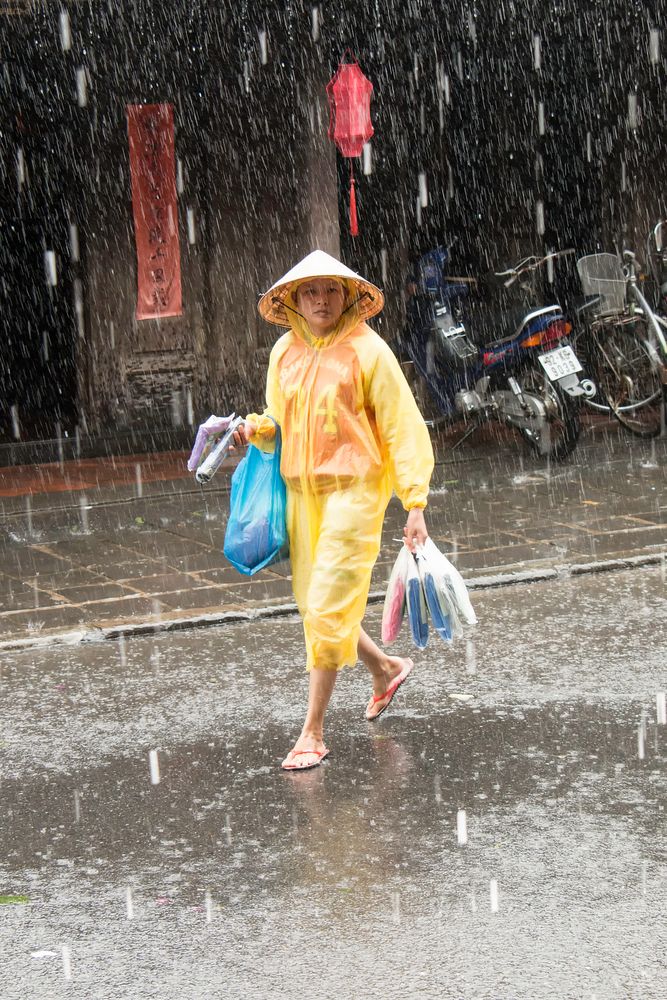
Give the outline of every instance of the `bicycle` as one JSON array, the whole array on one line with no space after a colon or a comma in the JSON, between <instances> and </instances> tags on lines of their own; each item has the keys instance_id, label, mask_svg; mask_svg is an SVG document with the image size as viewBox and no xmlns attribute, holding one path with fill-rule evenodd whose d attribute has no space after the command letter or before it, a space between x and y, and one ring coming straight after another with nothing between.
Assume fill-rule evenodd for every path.
<instances>
[{"instance_id":1,"label":"bicycle","mask_svg":"<svg viewBox=\"0 0 667 1000\"><path fill-rule=\"evenodd\" d=\"M621 425L637 437L648 438L665 433L665 393L667 386L667 328L655 314L639 287L635 254L627 249L623 254L624 265L616 254L605 253L589 255L578 259L577 268L585 298L575 309L579 327L573 337L574 348L585 357L600 394L599 399L587 399L587 404L598 411L611 412Z\"/></svg>"}]
</instances>

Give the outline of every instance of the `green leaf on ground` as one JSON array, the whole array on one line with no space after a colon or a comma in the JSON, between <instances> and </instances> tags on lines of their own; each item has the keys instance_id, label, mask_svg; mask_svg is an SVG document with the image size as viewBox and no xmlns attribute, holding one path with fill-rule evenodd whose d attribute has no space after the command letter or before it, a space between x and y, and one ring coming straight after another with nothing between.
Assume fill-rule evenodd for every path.
<instances>
[{"instance_id":1,"label":"green leaf on ground","mask_svg":"<svg viewBox=\"0 0 667 1000\"><path fill-rule=\"evenodd\" d=\"M29 903L29 897L23 895L11 894L6 895L0 895L0 905L13 904L22 904Z\"/></svg>"},{"instance_id":2,"label":"green leaf on ground","mask_svg":"<svg viewBox=\"0 0 667 1000\"><path fill-rule=\"evenodd\" d=\"M145 523L145 519L141 516L137 516L136 518L135 516L135 523L138 525L142 525Z\"/></svg>"}]
</instances>

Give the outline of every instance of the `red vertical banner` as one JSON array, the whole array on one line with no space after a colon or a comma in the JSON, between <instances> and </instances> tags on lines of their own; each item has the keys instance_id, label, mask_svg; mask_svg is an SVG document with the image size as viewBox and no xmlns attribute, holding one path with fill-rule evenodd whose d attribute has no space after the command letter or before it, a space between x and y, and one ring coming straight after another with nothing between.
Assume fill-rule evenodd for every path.
<instances>
[{"instance_id":1,"label":"red vertical banner","mask_svg":"<svg viewBox=\"0 0 667 1000\"><path fill-rule=\"evenodd\" d=\"M132 198L138 269L138 293L136 313L137 320L175 316L183 314L175 167L173 106L166 103L159 104L127 106Z\"/></svg>"}]
</instances>

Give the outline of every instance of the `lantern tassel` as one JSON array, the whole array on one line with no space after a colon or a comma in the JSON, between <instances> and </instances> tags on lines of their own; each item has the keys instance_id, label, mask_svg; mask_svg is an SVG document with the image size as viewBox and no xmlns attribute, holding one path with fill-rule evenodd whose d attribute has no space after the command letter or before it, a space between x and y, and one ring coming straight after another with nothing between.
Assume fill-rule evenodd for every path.
<instances>
[{"instance_id":1,"label":"lantern tassel","mask_svg":"<svg viewBox=\"0 0 667 1000\"><path fill-rule=\"evenodd\" d=\"M350 226L350 235L354 237L359 236L356 199L356 185L352 170L352 163L350 163L350 171L351 175L350 180L350 206L349 210Z\"/></svg>"}]
</instances>

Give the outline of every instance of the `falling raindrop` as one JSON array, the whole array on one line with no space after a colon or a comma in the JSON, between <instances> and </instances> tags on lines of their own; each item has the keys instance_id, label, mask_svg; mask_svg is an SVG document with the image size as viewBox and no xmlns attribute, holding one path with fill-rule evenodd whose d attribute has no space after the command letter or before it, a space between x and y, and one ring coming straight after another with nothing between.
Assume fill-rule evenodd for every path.
<instances>
[{"instance_id":1,"label":"falling raindrop","mask_svg":"<svg viewBox=\"0 0 667 1000\"><path fill-rule=\"evenodd\" d=\"M472 675L476 674L477 665L476 664L476 654L474 641L470 639L466 639L466 673Z\"/></svg>"},{"instance_id":2,"label":"falling raindrop","mask_svg":"<svg viewBox=\"0 0 667 1000\"><path fill-rule=\"evenodd\" d=\"M586 137L586 154L587 162L592 162L592 135L589 130Z\"/></svg>"},{"instance_id":3,"label":"falling raindrop","mask_svg":"<svg viewBox=\"0 0 667 1000\"><path fill-rule=\"evenodd\" d=\"M490 882L490 906L491 912L496 913L499 909L498 884L496 879L492 879Z\"/></svg>"},{"instance_id":4,"label":"falling raindrop","mask_svg":"<svg viewBox=\"0 0 667 1000\"><path fill-rule=\"evenodd\" d=\"M79 510L82 533L89 534L89 528L88 511L90 508L86 496L83 494L79 500Z\"/></svg>"},{"instance_id":5,"label":"falling raindrop","mask_svg":"<svg viewBox=\"0 0 667 1000\"><path fill-rule=\"evenodd\" d=\"M443 80L443 91L445 103L448 106L450 106L451 101L450 80L449 75L445 73Z\"/></svg>"},{"instance_id":6,"label":"falling raindrop","mask_svg":"<svg viewBox=\"0 0 667 1000\"><path fill-rule=\"evenodd\" d=\"M56 255L53 250L44 250L44 259L47 284L53 287L57 286L58 280Z\"/></svg>"},{"instance_id":7,"label":"falling raindrop","mask_svg":"<svg viewBox=\"0 0 667 1000\"><path fill-rule=\"evenodd\" d=\"M142 466L141 463L135 463L135 495L140 498L143 494Z\"/></svg>"},{"instance_id":8,"label":"falling raindrop","mask_svg":"<svg viewBox=\"0 0 667 1000\"><path fill-rule=\"evenodd\" d=\"M540 136L544 135L546 130L545 123L545 113L544 102L540 101L538 104L538 133Z\"/></svg>"},{"instance_id":9,"label":"falling raindrop","mask_svg":"<svg viewBox=\"0 0 667 1000\"><path fill-rule=\"evenodd\" d=\"M657 721L658 725L667 725L667 692L657 692L656 699Z\"/></svg>"},{"instance_id":10,"label":"falling raindrop","mask_svg":"<svg viewBox=\"0 0 667 1000\"><path fill-rule=\"evenodd\" d=\"M78 228L76 224L70 222L69 226L70 248L70 258L72 262L79 262L80 258Z\"/></svg>"},{"instance_id":11,"label":"falling raindrop","mask_svg":"<svg viewBox=\"0 0 667 1000\"><path fill-rule=\"evenodd\" d=\"M416 198L416 221L418 226L422 226L422 211L421 200L418 195Z\"/></svg>"},{"instance_id":12,"label":"falling raindrop","mask_svg":"<svg viewBox=\"0 0 667 1000\"><path fill-rule=\"evenodd\" d=\"M28 495L25 502L26 512L26 527L28 536L30 539L33 535L32 505L31 499Z\"/></svg>"},{"instance_id":13,"label":"falling raindrop","mask_svg":"<svg viewBox=\"0 0 667 1000\"><path fill-rule=\"evenodd\" d=\"M227 846L232 846L231 824L230 815L231 814L227 813L225 819L225 830Z\"/></svg>"},{"instance_id":14,"label":"falling raindrop","mask_svg":"<svg viewBox=\"0 0 667 1000\"><path fill-rule=\"evenodd\" d=\"M428 205L428 198L427 177L425 172L420 172L418 179L419 189L419 196L420 206L425 209Z\"/></svg>"},{"instance_id":15,"label":"falling raindrop","mask_svg":"<svg viewBox=\"0 0 667 1000\"><path fill-rule=\"evenodd\" d=\"M547 280L549 284L553 285L554 281L554 260L553 256L548 256L546 263L547 276ZM549 254L553 253L550 249Z\"/></svg>"},{"instance_id":16,"label":"falling raindrop","mask_svg":"<svg viewBox=\"0 0 667 1000\"><path fill-rule=\"evenodd\" d=\"M635 93L628 93L628 114L627 118L628 122L628 127L635 130L638 126L638 95Z\"/></svg>"},{"instance_id":17,"label":"falling raindrop","mask_svg":"<svg viewBox=\"0 0 667 1000\"><path fill-rule=\"evenodd\" d=\"M81 817L80 798L80 794L78 790L74 790L74 802L75 822L79 824Z\"/></svg>"},{"instance_id":18,"label":"falling raindrop","mask_svg":"<svg viewBox=\"0 0 667 1000\"><path fill-rule=\"evenodd\" d=\"M620 187L622 192L626 191L627 182L626 165L625 160L621 160L621 174Z\"/></svg>"},{"instance_id":19,"label":"falling raindrop","mask_svg":"<svg viewBox=\"0 0 667 1000\"><path fill-rule=\"evenodd\" d=\"M70 19L68 10L61 9L59 16L59 21L60 39L62 51L65 52L70 50L72 43Z\"/></svg>"},{"instance_id":20,"label":"falling raindrop","mask_svg":"<svg viewBox=\"0 0 667 1000\"><path fill-rule=\"evenodd\" d=\"M183 164L181 159L177 159L176 164L176 184L177 192L179 195L183 193L184 189L184 179Z\"/></svg>"},{"instance_id":21,"label":"falling raindrop","mask_svg":"<svg viewBox=\"0 0 667 1000\"><path fill-rule=\"evenodd\" d=\"M208 889L205 893L205 902L206 922L211 924L212 920L212 901L211 894Z\"/></svg>"},{"instance_id":22,"label":"falling raindrop","mask_svg":"<svg viewBox=\"0 0 667 1000\"><path fill-rule=\"evenodd\" d=\"M16 163L17 181L20 189L26 180L26 175L24 151L22 147L18 147L16 154Z\"/></svg>"},{"instance_id":23,"label":"falling raindrop","mask_svg":"<svg viewBox=\"0 0 667 1000\"><path fill-rule=\"evenodd\" d=\"M368 142L364 144L362 152L363 156L362 162L364 175L370 175L372 172L372 144Z\"/></svg>"},{"instance_id":24,"label":"falling raindrop","mask_svg":"<svg viewBox=\"0 0 667 1000\"><path fill-rule=\"evenodd\" d=\"M468 840L466 811L462 809L457 811L456 821L457 837L457 842L459 846L463 846L467 844Z\"/></svg>"},{"instance_id":25,"label":"falling raindrop","mask_svg":"<svg viewBox=\"0 0 667 1000\"><path fill-rule=\"evenodd\" d=\"M187 422L190 427L194 426L194 411L192 395L192 391L189 386L186 393L186 404Z\"/></svg>"},{"instance_id":26,"label":"falling raindrop","mask_svg":"<svg viewBox=\"0 0 667 1000\"><path fill-rule=\"evenodd\" d=\"M442 802L441 780L439 775L434 775L434 790L435 800L438 805Z\"/></svg>"},{"instance_id":27,"label":"falling raindrop","mask_svg":"<svg viewBox=\"0 0 667 1000\"><path fill-rule=\"evenodd\" d=\"M42 358L44 363L48 363L49 359L49 338L48 331L44 330L42 334Z\"/></svg>"},{"instance_id":28,"label":"falling raindrop","mask_svg":"<svg viewBox=\"0 0 667 1000\"><path fill-rule=\"evenodd\" d=\"M453 169L450 163L447 164L448 177L447 196L449 200L453 199L454 195L454 178Z\"/></svg>"},{"instance_id":29,"label":"falling raindrop","mask_svg":"<svg viewBox=\"0 0 667 1000\"><path fill-rule=\"evenodd\" d=\"M400 893L397 891L393 891L391 895L392 899L392 919L395 924L400 924L401 920L400 907Z\"/></svg>"},{"instance_id":30,"label":"falling raindrop","mask_svg":"<svg viewBox=\"0 0 667 1000\"><path fill-rule=\"evenodd\" d=\"M62 946L61 952L62 956L63 972L66 980L71 980L72 976L71 965L71 952L69 946Z\"/></svg>"},{"instance_id":31,"label":"falling raindrop","mask_svg":"<svg viewBox=\"0 0 667 1000\"><path fill-rule=\"evenodd\" d=\"M538 235L544 235L545 229L544 207L544 203L541 199L536 202L536 230Z\"/></svg>"},{"instance_id":32,"label":"falling raindrop","mask_svg":"<svg viewBox=\"0 0 667 1000\"><path fill-rule=\"evenodd\" d=\"M659 29L654 28L650 30L649 43L649 49L650 61L652 65L658 65L660 58L660 33Z\"/></svg>"},{"instance_id":33,"label":"falling raindrop","mask_svg":"<svg viewBox=\"0 0 667 1000\"><path fill-rule=\"evenodd\" d=\"M132 891L129 885L126 890L126 905L127 919L131 921L134 917L134 911Z\"/></svg>"},{"instance_id":34,"label":"falling raindrop","mask_svg":"<svg viewBox=\"0 0 667 1000\"><path fill-rule=\"evenodd\" d=\"M110 342L110 346L113 351L115 347L115 325L113 321L110 321L109 326Z\"/></svg>"},{"instance_id":35,"label":"falling raindrop","mask_svg":"<svg viewBox=\"0 0 667 1000\"><path fill-rule=\"evenodd\" d=\"M76 71L76 80L77 102L79 107L86 107L88 102L87 87L87 75L85 67L79 67Z\"/></svg>"},{"instance_id":36,"label":"falling raindrop","mask_svg":"<svg viewBox=\"0 0 667 1000\"><path fill-rule=\"evenodd\" d=\"M248 94L250 91L250 71L249 62L246 58L243 65L243 76L245 92Z\"/></svg>"},{"instance_id":37,"label":"falling raindrop","mask_svg":"<svg viewBox=\"0 0 667 1000\"><path fill-rule=\"evenodd\" d=\"M320 21L320 10L319 6L313 6L311 12L311 32L312 40L316 43L319 39L320 33L320 29L319 25Z\"/></svg>"},{"instance_id":38,"label":"falling raindrop","mask_svg":"<svg viewBox=\"0 0 667 1000\"><path fill-rule=\"evenodd\" d=\"M452 535L451 547L449 554L450 561L453 563L457 563L458 553L458 543L456 535Z\"/></svg>"},{"instance_id":39,"label":"falling raindrop","mask_svg":"<svg viewBox=\"0 0 667 1000\"><path fill-rule=\"evenodd\" d=\"M160 783L160 775L158 753L156 750L151 750L149 754L150 776L151 784L156 785Z\"/></svg>"},{"instance_id":40,"label":"falling raindrop","mask_svg":"<svg viewBox=\"0 0 667 1000\"><path fill-rule=\"evenodd\" d=\"M444 110L444 103L442 95L439 95L438 101L439 121L439 130L441 134L444 132L445 123Z\"/></svg>"},{"instance_id":41,"label":"falling raindrop","mask_svg":"<svg viewBox=\"0 0 667 1000\"><path fill-rule=\"evenodd\" d=\"M73 284L73 289L74 307L77 325L79 339L83 339L85 334L84 313L83 290L82 282L80 278L75 278Z\"/></svg>"},{"instance_id":42,"label":"falling raindrop","mask_svg":"<svg viewBox=\"0 0 667 1000\"><path fill-rule=\"evenodd\" d=\"M386 284L388 276L388 253L387 249L383 247L380 254L381 260L381 270L382 280L383 284Z\"/></svg>"},{"instance_id":43,"label":"falling raindrop","mask_svg":"<svg viewBox=\"0 0 667 1000\"><path fill-rule=\"evenodd\" d=\"M638 750L638 757L641 761L645 759L645 753L646 731L644 719L643 719L638 728L637 740Z\"/></svg>"},{"instance_id":44,"label":"falling raindrop","mask_svg":"<svg viewBox=\"0 0 667 1000\"><path fill-rule=\"evenodd\" d=\"M183 415L182 411L183 407L183 398L182 391L178 389L173 389L171 396L171 413L172 423L174 427L181 427L183 423Z\"/></svg>"},{"instance_id":45,"label":"falling raindrop","mask_svg":"<svg viewBox=\"0 0 667 1000\"><path fill-rule=\"evenodd\" d=\"M187 212L187 224L188 242L192 245L196 243L195 222L194 210L192 207L188 207Z\"/></svg>"},{"instance_id":46,"label":"falling raindrop","mask_svg":"<svg viewBox=\"0 0 667 1000\"><path fill-rule=\"evenodd\" d=\"M539 35L533 35L533 62L535 70L541 70L541 39Z\"/></svg>"},{"instance_id":47,"label":"falling raindrop","mask_svg":"<svg viewBox=\"0 0 667 1000\"><path fill-rule=\"evenodd\" d=\"M260 59L261 65L266 65L268 62L268 42L266 30L262 29L259 32Z\"/></svg>"}]
</instances>

